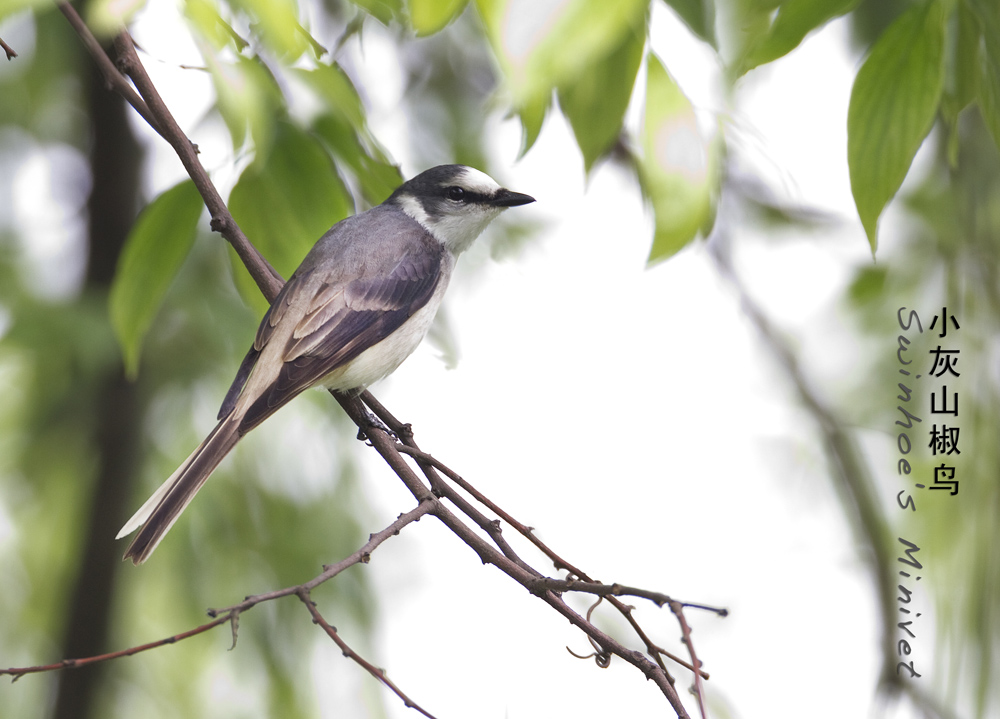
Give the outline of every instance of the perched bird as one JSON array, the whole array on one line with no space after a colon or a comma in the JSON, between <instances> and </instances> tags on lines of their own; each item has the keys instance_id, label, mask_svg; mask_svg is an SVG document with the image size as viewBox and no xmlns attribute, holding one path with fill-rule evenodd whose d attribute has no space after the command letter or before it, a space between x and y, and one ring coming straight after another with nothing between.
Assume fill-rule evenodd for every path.
<instances>
[{"instance_id":1,"label":"perched bird","mask_svg":"<svg viewBox=\"0 0 1000 719\"><path fill-rule=\"evenodd\" d=\"M284 286L262 320L254 340L222 404L217 425L187 459L142 506L117 534L118 539L140 529L123 556L137 565L145 562L216 467L242 437L306 388L318 386L340 391L360 390L392 373L416 348L429 329L450 279L457 258L504 209L534 202L533 197L504 189L482 172L459 164L434 167L403 183L383 204L337 223L314 246Z\"/></svg>"}]
</instances>

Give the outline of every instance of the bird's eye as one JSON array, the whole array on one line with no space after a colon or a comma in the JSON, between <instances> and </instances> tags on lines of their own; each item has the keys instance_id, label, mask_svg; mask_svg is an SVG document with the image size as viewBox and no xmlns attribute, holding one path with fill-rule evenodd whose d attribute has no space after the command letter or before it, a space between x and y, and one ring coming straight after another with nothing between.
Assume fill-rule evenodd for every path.
<instances>
[{"instance_id":1,"label":"bird's eye","mask_svg":"<svg viewBox=\"0 0 1000 719\"><path fill-rule=\"evenodd\" d=\"M452 186L447 189L448 198L454 201L462 201L465 196L465 192L463 188L456 186Z\"/></svg>"}]
</instances>

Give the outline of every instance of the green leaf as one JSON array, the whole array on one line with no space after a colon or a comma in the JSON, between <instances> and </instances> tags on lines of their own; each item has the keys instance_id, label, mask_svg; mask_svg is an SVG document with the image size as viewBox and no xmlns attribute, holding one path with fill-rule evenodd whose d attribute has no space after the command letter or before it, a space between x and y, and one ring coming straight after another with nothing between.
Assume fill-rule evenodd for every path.
<instances>
[{"instance_id":1,"label":"green leaf","mask_svg":"<svg viewBox=\"0 0 1000 719\"><path fill-rule=\"evenodd\" d=\"M146 207L135 222L122 251L109 295L109 310L112 323L122 351L127 374L132 378L137 375L142 343L170 285L192 245L203 206L201 198L193 183L189 179L164 192Z\"/></svg>"},{"instance_id":2,"label":"green leaf","mask_svg":"<svg viewBox=\"0 0 1000 719\"><path fill-rule=\"evenodd\" d=\"M979 95L981 30L975 16L964 3L960 3L956 13L955 32L946 34L946 74L941 106L941 113L948 130L948 157L951 167L957 167L959 146L958 115Z\"/></svg>"},{"instance_id":3,"label":"green leaf","mask_svg":"<svg viewBox=\"0 0 1000 719\"><path fill-rule=\"evenodd\" d=\"M334 114L319 116L313 123L313 130L327 145L340 162L348 167L358 184L365 201L370 205L376 205L385 200L403 181L399 168L395 165L378 149L371 149L362 142L353 127Z\"/></svg>"},{"instance_id":4,"label":"green leaf","mask_svg":"<svg viewBox=\"0 0 1000 719\"><path fill-rule=\"evenodd\" d=\"M532 135L539 129L553 89L574 80L586 69L618 47L626 34L643 27L648 6L646 0L571 0L559 3L545 4L541 17L533 17L522 4L505 0L477 0L477 6L502 69L516 110L521 115L530 148Z\"/></svg>"},{"instance_id":5,"label":"green leaf","mask_svg":"<svg viewBox=\"0 0 1000 719\"><path fill-rule=\"evenodd\" d=\"M710 152L701 138L692 106L656 56L650 53L648 61L645 117L642 135L643 158L639 167L643 192L651 202L655 218L655 233L649 263L653 263L671 256L685 246L713 221L712 196L717 179L714 152Z\"/></svg>"},{"instance_id":6,"label":"green leaf","mask_svg":"<svg viewBox=\"0 0 1000 719\"><path fill-rule=\"evenodd\" d=\"M725 69L728 81L733 84L741 76L745 60L757 46L761 44L771 31L772 21L781 6L781 0L730 0L730 8L723 15L727 39L726 57L731 59Z\"/></svg>"},{"instance_id":7,"label":"green leaf","mask_svg":"<svg viewBox=\"0 0 1000 719\"><path fill-rule=\"evenodd\" d=\"M220 50L232 42L235 49L239 53L249 45L219 13L216 5L210 0L185 0L183 10L185 16L190 26L204 38L209 41L216 50Z\"/></svg>"},{"instance_id":8,"label":"green leaf","mask_svg":"<svg viewBox=\"0 0 1000 719\"><path fill-rule=\"evenodd\" d=\"M519 157L523 157L534 144L539 136L549 109L551 98L551 92L527 100L523 105L515 110L522 125L522 140Z\"/></svg>"},{"instance_id":9,"label":"green leaf","mask_svg":"<svg viewBox=\"0 0 1000 719\"><path fill-rule=\"evenodd\" d=\"M758 66L782 57L797 47L808 34L831 20L853 10L861 0L785 0L775 14L768 32L750 48L737 73L741 75Z\"/></svg>"},{"instance_id":10,"label":"green leaf","mask_svg":"<svg viewBox=\"0 0 1000 719\"><path fill-rule=\"evenodd\" d=\"M469 0L408 0L410 18L412 26L418 36L425 36L438 32L459 16Z\"/></svg>"},{"instance_id":11,"label":"green leaf","mask_svg":"<svg viewBox=\"0 0 1000 719\"><path fill-rule=\"evenodd\" d=\"M897 18L878 40L858 73L852 90L848 114L848 159L852 191L859 214L874 254L877 247L877 223L883 208L899 189L916 153L932 126L942 92L944 74L943 51L946 19L944 4L936 0L912 8Z\"/></svg>"},{"instance_id":12,"label":"green leaf","mask_svg":"<svg viewBox=\"0 0 1000 719\"><path fill-rule=\"evenodd\" d=\"M304 81L317 95L330 111L341 115L356 128L362 127L366 122L364 105L359 94L350 79L340 66L336 64L329 65L321 64L312 69L292 68L291 72Z\"/></svg>"},{"instance_id":13,"label":"green leaf","mask_svg":"<svg viewBox=\"0 0 1000 719\"><path fill-rule=\"evenodd\" d=\"M365 111L362 101L350 79L339 66L335 65L320 65L311 70L293 69L293 73L308 85L328 110L314 120L313 129L335 154L337 158L349 167L357 180L366 201L373 205L382 202L403 181L398 169L368 129Z\"/></svg>"},{"instance_id":14,"label":"green leaf","mask_svg":"<svg viewBox=\"0 0 1000 719\"><path fill-rule=\"evenodd\" d=\"M254 34L260 37L264 44L282 59L289 63L300 57L310 45L312 40L299 22L295 0L227 0L232 8L241 10L251 21Z\"/></svg>"},{"instance_id":15,"label":"green leaf","mask_svg":"<svg viewBox=\"0 0 1000 719\"><path fill-rule=\"evenodd\" d=\"M1000 147L1000 42L986 42L980 87L980 105L984 120L992 135L995 143Z\"/></svg>"},{"instance_id":16,"label":"green leaf","mask_svg":"<svg viewBox=\"0 0 1000 719\"><path fill-rule=\"evenodd\" d=\"M258 154L268 154L272 141L276 116L283 108L282 98L272 75L259 60L237 56L234 62L223 61L211 48L201 41L202 51L216 91L218 109L230 132L234 149L238 150L244 145L248 128Z\"/></svg>"},{"instance_id":17,"label":"green leaf","mask_svg":"<svg viewBox=\"0 0 1000 719\"><path fill-rule=\"evenodd\" d=\"M584 158L585 171L589 173L595 162L613 146L621 132L623 119L630 99L642 58L645 41L644 27L642 32L627 32L620 45L575 78L573 82L561 88L558 95L561 109L569 121Z\"/></svg>"},{"instance_id":18,"label":"green leaf","mask_svg":"<svg viewBox=\"0 0 1000 719\"><path fill-rule=\"evenodd\" d=\"M950 66L951 73L948 92L954 102L955 115L977 98L980 75L980 55L979 51L982 38L982 32L973 13L963 1L957 8L957 36L952 48L953 56ZM997 21L997 31L1000 32L1000 21Z\"/></svg>"},{"instance_id":19,"label":"green leaf","mask_svg":"<svg viewBox=\"0 0 1000 719\"><path fill-rule=\"evenodd\" d=\"M402 0L352 0L356 5L364 10L384 25L388 26L394 18L400 15L402 8Z\"/></svg>"},{"instance_id":20,"label":"green leaf","mask_svg":"<svg viewBox=\"0 0 1000 719\"><path fill-rule=\"evenodd\" d=\"M348 215L353 210L351 198L322 145L313 137L287 122L278 122L273 150L264 161L254 163L242 173L229 197L229 206L234 218L249 238L281 275L288 278L315 242L334 224ZM240 261L231 253L234 262L236 283L245 298L263 312L268 306Z\"/></svg>"},{"instance_id":21,"label":"green leaf","mask_svg":"<svg viewBox=\"0 0 1000 719\"><path fill-rule=\"evenodd\" d=\"M1000 147L1000 8L994 0L966 0L969 8L975 15L979 23L983 39L980 82L978 88L980 107L984 120L992 135L995 143Z\"/></svg>"},{"instance_id":22,"label":"green leaf","mask_svg":"<svg viewBox=\"0 0 1000 719\"><path fill-rule=\"evenodd\" d=\"M682 20L695 34L713 47L717 47L717 42L715 30L715 0L664 0L666 4L672 8Z\"/></svg>"}]
</instances>

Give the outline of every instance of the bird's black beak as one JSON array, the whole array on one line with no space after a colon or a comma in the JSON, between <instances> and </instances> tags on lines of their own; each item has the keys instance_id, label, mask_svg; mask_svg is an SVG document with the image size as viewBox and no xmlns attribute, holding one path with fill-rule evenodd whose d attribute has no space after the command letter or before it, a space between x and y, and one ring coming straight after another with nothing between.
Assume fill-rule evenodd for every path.
<instances>
[{"instance_id":1,"label":"bird's black beak","mask_svg":"<svg viewBox=\"0 0 1000 719\"><path fill-rule=\"evenodd\" d=\"M491 203L500 207L508 207L524 205L535 202L534 198L526 194L515 192L505 189L500 189L491 200Z\"/></svg>"}]
</instances>

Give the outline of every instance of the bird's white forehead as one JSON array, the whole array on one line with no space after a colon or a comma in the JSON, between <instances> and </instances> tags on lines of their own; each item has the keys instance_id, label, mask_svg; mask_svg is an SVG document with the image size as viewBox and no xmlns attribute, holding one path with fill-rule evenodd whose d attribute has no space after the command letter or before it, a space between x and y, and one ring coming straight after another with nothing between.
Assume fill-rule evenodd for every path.
<instances>
[{"instance_id":1,"label":"bird's white forehead","mask_svg":"<svg viewBox=\"0 0 1000 719\"><path fill-rule=\"evenodd\" d=\"M486 174L474 168L468 167L464 167L456 179L457 184L468 190L486 195L492 195L502 187Z\"/></svg>"}]
</instances>

